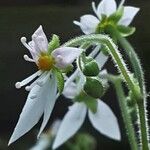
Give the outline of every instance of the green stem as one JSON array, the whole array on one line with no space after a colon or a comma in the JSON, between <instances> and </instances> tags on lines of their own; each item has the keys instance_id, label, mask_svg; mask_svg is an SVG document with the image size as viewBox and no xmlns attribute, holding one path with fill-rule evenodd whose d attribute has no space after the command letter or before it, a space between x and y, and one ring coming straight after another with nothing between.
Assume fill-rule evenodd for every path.
<instances>
[{"instance_id":1,"label":"green stem","mask_svg":"<svg viewBox=\"0 0 150 150\"><path fill-rule=\"evenodd\" d=\"M123 120L125 125L126 131L127 129L127 134L131 149L134 150L138 150L138 146L135 132L131 117L128 110L129 110L127 105L126 100L123 89L122 85L121 81L122 82L120 78L117 78L113 76L109 76L109 80L114 84L118 98L120 107L122 114Z\"/></svg>"},{"instance_id":2,"label":"green stem","mask_svg":"<svg viewBox=\"0 0 150 150\"><path fill-rule=\"evenodd\" d=\"M97 35L87 35L79 37L76 38L71 40L64 44L64 46L76 46L80 45L85 42L90 42L91 44L96 43L103 44L107 46L108 50L108 51L111 55L115 63L120 71L126 82L129 88L133 93L135 95L137 95L137 93L135 89L135 85L133 80L131 78L129 74L130 74L128 69L127 69L126 65L123 60L121 55L118 50L117 47L108 36L99 34L95 34Z\"/></svg>"},{"instance_id":3,"label":"green stem","mask_svg":"<svg viewBox=\"0 0 150 150\"><path fill-rule=\"evenodd\" d=\"M149 146L148 135L147 129L148 129L147 121L145 120L147 120L146 115L145 108L144 104L140 104L142 105L138 105L139 114L140 124L141 132L141 136L142 150L149 150Z\"/></svg>"},{"instance_id":4,"label":"green stem","mask_svg":"<svg viewBox=\"0 0 150 150\"><path fill-rule=\"evenodd\" d=\"M118 31L114 30L114 32L113 32L117 38L117 39L120 43L121 45L124 49L126 54L129 58L131 62L132 66L134 70L135 76L138 80L141 88L142 90L144 83L144 73L143 73L141 64L137 54L135 52L133 48L129 42L123 37L122 37Z\"/></svg>"},{"instance_id":5,"label":"green stem","mask_svg":"<svg viewBox=\"0 0 150 150\"><path fill-rule=\"evenodd\" d=\"M122 37L118 31L114 30L114 32L113 32L117 38L117 39L125 50L126 54L129 58L130 60L135 73L135 77L139 80L138 81L141 88L141 93L142 91L144 101L143 101L139 103L136 104L138 104L139 112L140 126L141 130L141 134L142 146L143 150L148 150L148 131L147 133L148 129L148 125L146 124L148 124L146 120L147 120L146 111L146 97L147 99L145 86L144 79L144 75L142 67L139 59L137 54L135 52L133 48L129 42L123 37Z\"/></svg>"}]
</instances>

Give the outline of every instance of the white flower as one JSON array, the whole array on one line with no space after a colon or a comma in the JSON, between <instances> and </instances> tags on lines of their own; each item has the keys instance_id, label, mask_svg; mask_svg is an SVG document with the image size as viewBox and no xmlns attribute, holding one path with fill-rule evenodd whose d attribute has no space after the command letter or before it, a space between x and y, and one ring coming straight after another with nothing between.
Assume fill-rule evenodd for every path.
<instances>
[{"instance_id":1,"label":"white flower","mask_svg":"<svg viewBox=\"0 0 150 150\"><path fill-rule=\"evenodd\" d=\"M67 67L69 65L81 54L82 50L82 49L78 48L68 47L61 47L54 50L53 50L51 54L48 53L48 41L44 32L43 31L42 26L40 26L35 32L32 36L32 41L30 41L27 45L26 41L26 37L21 38L21 41L25 47L29 50L33 58L29 58L27 55L23 55L26 61L37 63L36 64L40 70L38 71L29 77L20 82L16 82L16 88L21 88L21 87L26 85L32 81L32 80L36 79L32 84L28 86L27 85L25 90L30 91L26 102L14 131L10 139L9 144L13 143L15 141L27 132L36 124L37 124L42 115L44 114L43 120L38 136L39 136L45 127L48 121L54 106L55 102L57 98L57 81L55 76L52 71L55 66L59 69L63 69Z\"/></svg>"},{"instance_id":2,"label":"white flower","mask_svg":"<svg viewBox=\"0 0 150 150\"><path fill-rule=\"evenodd\" d=\"M104 135L106 135L106 136L116 140L120 140L121 138L120 132L118 124L117 119L114 114L111 110L110 107L100 100L98 100L97 112L95 113L94 113L89 109L87 109L86 105L85 104L81 102L77 102L70 107L61 124L56 137L54 141L53 148L54 149L58 148L58 147L64 143L70 138L79 130L83 123L85 119L88 110L88 113L88 114L90 121L95 129Z\"/></svg>"},{"instance_id":3,"label":"white flower","mask_svg":"<svg viewBox=\"0 0 150 150\"><path fill-rule=\"evenodd\" d=\"M95 33L98 26L101 22L102 20L102 16L105 15L108 17L117 11L117 5L115 1L116 0L102 0L99 4L97 8L96 7L94 2L92 2L92 6L94 13L95 11L96 17L92 15L88 14L81 16L80 21L81 22L75 21L74 20L74 24L78 25L80 27L84 34L90 34ZM123 15L118 23L120 25L128 26L132 21L136 14L138 13L139 9L139 8L128 6L124 6L124 10ZM124 0L120 3L119 7L123 6Z\"/></svg>"},{"instance_id":4,"label":"white flower","mask_svg":"<svg viewBox=\"0 0 150 150\"><path fill-rule=\"evenodd\" d=\"M89 109L87 107L85 103L83 102L75 102L70 108L69 106L69 110L62 121L62 122L59 129L53 144L53 149L55 149L57 148L64 143L70 138L79 130L83 123L85 119L87 113L88 111L88 117L94 128L102 134L107 136L108 137L116 140L120 140L121 138L120 131L117 119L116 117L108 105L107 105L102 101L98 99L97 100L98 102L97 111L98 112L94 113ZM78 84L76 84L73 82L66 87L63 93L65 97L70 98L74 98L81 90L84 84L85 80L83 75L80 75L81 78L80 79Z\"/></svg>"}]
</instances>

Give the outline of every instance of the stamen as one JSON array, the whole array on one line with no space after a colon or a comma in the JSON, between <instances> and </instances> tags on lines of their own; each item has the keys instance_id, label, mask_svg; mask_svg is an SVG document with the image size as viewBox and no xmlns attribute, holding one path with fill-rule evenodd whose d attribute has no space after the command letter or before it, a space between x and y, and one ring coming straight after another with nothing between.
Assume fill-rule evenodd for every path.
<instances>
[{"instance_id":1,"label":"stamen","mask_svg":"<svg viewBox=\"0 0 150 150\"><path fill-rule=\"evenodd\" d=\"M80 26L81 26L81 23L77 21L73 21L74 24Z\"/></svg>"},{"instance_id":2,"label":"stamen","mask_svg":"<svg viewBox=\"0 0 150 150\"><path fill-rule=\"evenodd\" d=\"M97 15L97 11L96 7L95 2L92 2L92 8L95 14Z\"/></svg>"},{"instance_id":3,"label":"stamen","mask_svg":"<svg viewBox=\"0 0 150 150\"><path fill-rule=\"evenodd\" d=\"M27 84L31 81L38 76L40 76L42 73L40 70L38 71L27 78L20 82L17 82L15 85L16 88L18 89Z\"/></svg>"},{"instance_id":4,"label":"stamen","mask_svg":"<svg viewBox=\"0 0 150 150\"><path fill-rule=\"evenodd\" d=\"M30 91L37 83L37 82L43 78L47 73L48 72L44 72L43 74L32 83L28 86L25 87L26 92L27 91Z\"/></svg>"},{"instance_id":5,"label":"stamen","mask_svg":"<svg viewBox=\"0 0 150 150\"><path fill-rule=\"evenodd\" d=\"M32 88L30 86L26 86L25 89L26 91L30 91Z\"/></svg>"},{"instance_id":6,"label":"stamen","mask_svg":"<svg viewBox=\"0 0 150 150\"><path fill-rule=\"evenodd\" d=\"M119 3L119 8L123 6L125 2L125 0L121 0L120 5Z\"/></svg>"},{"instance_id":7,"label":"stamen","mask_svg":"<svg viewBox=\"0 0 150 150\"><path fill-rule=\"evenodd\" d=\"M28 55L25 55L23 56L25 60L30 62L34 62L36 61L30 58L29 57Z\"/></svg>"},{"instance_id":8,"label":"stamen","mask_svg":"<svg viewBox=\"0 0 150 150\"><path fill-rule=\"evenodd\" d=\"M22 44L30 51L33 51L31 47L25 42L27 41L26 37L22 37L21 40Z\"/></svg>"}]
</instances>

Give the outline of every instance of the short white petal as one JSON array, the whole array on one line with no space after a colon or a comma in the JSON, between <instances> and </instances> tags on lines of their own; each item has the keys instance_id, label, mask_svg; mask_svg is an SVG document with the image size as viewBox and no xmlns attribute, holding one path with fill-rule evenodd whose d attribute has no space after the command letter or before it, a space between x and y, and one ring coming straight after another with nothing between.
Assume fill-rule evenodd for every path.
<instances>
[{"instance_id":1,"label":"short white petal","mask_svg":"<svg viewBox=\"0 0 150 150\"><path fill-rule=\"evenodd\" d=\"M55 59L56 63L56 67L61 68L65 68L69 65L73 63L73 62L83 51L83 49L70 47L62 47L55 49L52 53L52 55Z\"/></svg>"},{"instance_id":2,"label":"short white petal","mask_svg":"<svg viewBox=\"0 0 150 150\"><path fill-rule=\"evenodd\" d=\"M92 124L96 130L97 130L104 135L108 137L116 140L120 140L121 138L120 131L117 119L116 117L110 108L110 107L100 100L98 100L98 108L96 113L95 114L89 110L89 118Z\"/></svg>"},{"instance_id":3,"label":"short white petal","mask_svg":"<svg viewBox=\"0 0 150 150\"><path fill-rule=\"evenodd\" d=\"M66 98L73 99L77 94L77 85L73 82L72 81L69 85L64 88L63 94Z\"/></svg>"},{"instance_id":4,"label":"short white petal","mask_svg":"<svg viewBox=\"0 0 150 150\"><path fill-rule=\"evenodd\" d=\"M102 69L102 68L108 60L109 57L105 55L101 52L96 56L95 60L96 60L100 70Z\"/></svg>"},{"instance_id":5,"label":"short white petal","mask_svg":"<svg viewBox=\"0 0 150 150\"><path fill-rule=\"evenodd\" d=\"M54 75L53 74L51 79L49 78L47 82L44 84L46 84L45 87L45 91L46 95L43 97L45 98L44 101L46 101L44 108L44 116L43 120L38 136L39 137L46 125L49 119L53 109L56 101L57 89L57 83L56 79Z\"/></svg>"},{"instance_id":6,"label":"short white petal","mask_svg":"<svg viewBox=\"0 0 150 150\"><path fill-rule=\"evenodd\" d=\"M48 41L46 36L43 30L42 26L39 26L39 27L34 33L32 36L32 40L33 40L35 44L36 50L37 51L44 52L42 51L46 52L48 48Z\"/></svg>"},{"instance_id":7,"label":"short white petal","mask_svg":"<svg viewBox=\"0 0 150 150\"><path fill-rule=\"evenodd\" d=\"M97 27L100 21L94 16L92 15L85 15L81 17L80 20L80 25L81 23L80 27L84 34L90 34L95 33Z\"/></svg>"},{"instance_id":8,"label":"short white petal","mask_svg":"<svg viewBox=\"0 0 150 150\"><path fill-rule=\"evenodd\" d=\"M124 12L122 17L120 21L119 20L119 24L127 26L131 23L135 16L138 12L140 9L135 7L127 6L125 7L124 8Z\"/></svg>"},{"instance_id":9,"label":"short white petal","mask_svg":"<svg viewBox=\"0 0 150 150\"><path fill-rule=\"evenodd\" d=\"M53 149L56 149L57 148L64 143L76 133L79 129L83 123L85 119L87 109L86 108L85 104L81 103L75 103L74 105L69 108L69 110L62 121L62 122L59 129L53 144Z\"/></svg>"},{"instance_id":10,"label":"short white petal","mask_svg":"<svg viewBox=\"0 0 150 150\"><path fill-rule=\"evenodd\" d=\"M43 113L44 109L44 107L45 103L43 98L44 94L43 88L37 85L35 85L32 89L29 94L26 102L24 107L22 111L18 122L12 135L10 139L9 144L13 143L15 141L29 131L39 120Z\"/></svg>"},{"instance_id":11,"label":"short white petal","mask_svg":"<svg viewBox=\"0 0 150 150\"><path fill-rule=\"evenodd\" d=\"M103 14L107 16L109 16L116 11L117 7L115 0L102 0L99 4L97 10L97 15L100 16Z\"/></svg>"}]
</instances>

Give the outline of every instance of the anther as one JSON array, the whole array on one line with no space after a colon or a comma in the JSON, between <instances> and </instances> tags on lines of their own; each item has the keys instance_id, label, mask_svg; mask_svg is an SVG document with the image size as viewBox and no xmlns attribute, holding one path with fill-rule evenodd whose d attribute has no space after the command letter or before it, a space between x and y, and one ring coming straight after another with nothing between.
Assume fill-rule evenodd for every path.
<instances>
[{"instance_id":1,"label":"anther","mask_svg":"<svg viewBox=\"0 0 150 150\"><path fill-rule=\"evenodd\" d=\"M25 55L23 56L25 60L31 62L36 62L32 59L28 57L30 56L27 55Z\"/></svg>"},{"instance_id":2,"label":"anther","mask_svg":"<svg viewBox=\"0 0 150 150\"><path fill-rule=\"evenodd\" d=\"M21 88L21 83L19 82L18 81L15 85L16 88L19 89Z\"/></svg>"}]
</instances>

